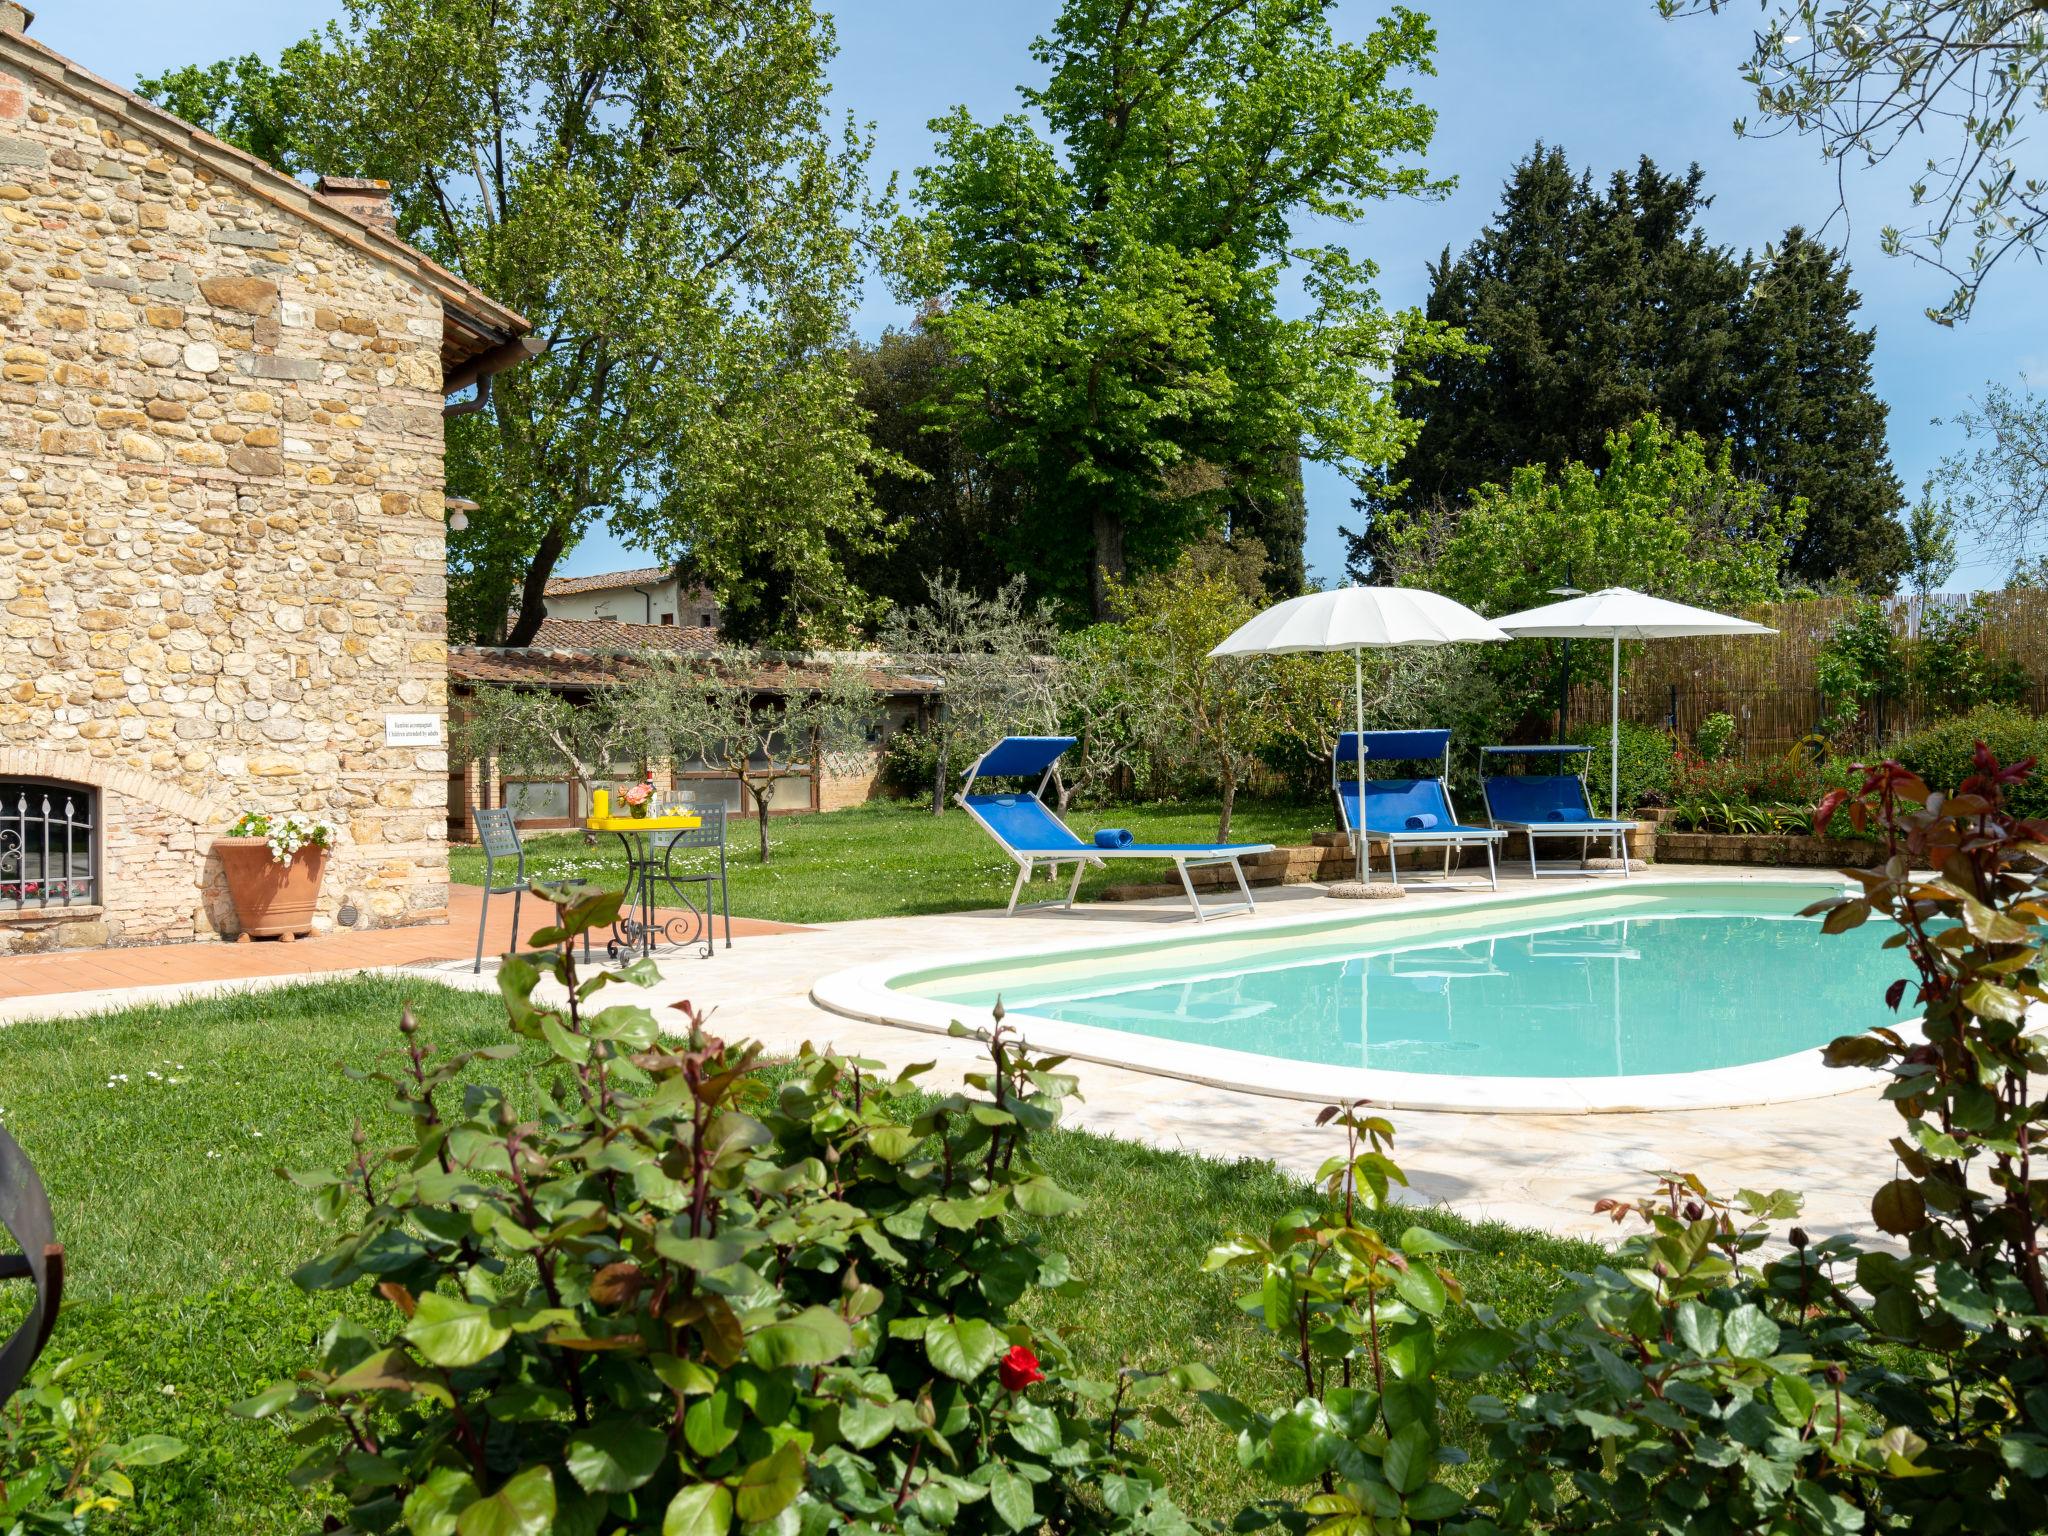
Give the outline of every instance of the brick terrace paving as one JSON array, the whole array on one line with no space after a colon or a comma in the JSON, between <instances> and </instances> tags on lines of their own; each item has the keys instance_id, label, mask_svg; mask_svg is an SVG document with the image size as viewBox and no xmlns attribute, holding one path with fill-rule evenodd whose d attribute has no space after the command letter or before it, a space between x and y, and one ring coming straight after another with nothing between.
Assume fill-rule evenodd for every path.
<instances>
[{"instance_id":1,"label":"brick terrace paving","mask_svg":"<svg viewBox=\"0 0 2048 1536\"><path fill-rule=\"evenodd\" d=\"M0 958L0 1002L59 994L111 991L133 987L201 984L346 972L461 960L465 967L474 955L483 895L477 887L451 884L448 923L329 934L288 943L266 940L243 943L208 941L169 945L73 951ZM491 899L485 963L512 947L512 899L502 895ZM802 931L792 925L734 917L733 939ZM529 933L547 921L549 909L530 899L521 904L521 924Z\"/></svg>"}]
</instances>

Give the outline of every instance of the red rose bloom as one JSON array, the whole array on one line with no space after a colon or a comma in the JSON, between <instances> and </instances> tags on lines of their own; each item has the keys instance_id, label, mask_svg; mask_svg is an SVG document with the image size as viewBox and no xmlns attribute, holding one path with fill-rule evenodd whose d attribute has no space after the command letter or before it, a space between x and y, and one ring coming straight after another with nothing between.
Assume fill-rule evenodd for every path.
<instances>
[{"instance_id":1,"label":"red rose bloom","mask_svg":"<svg viewBox=\"0 0 2048 1536\"><path fill-rule=\"evenodd\" d=\"M998 1363L999 1378L1003 1387L1013 1392L1017 1392L1046 1379L1035 1354L1025 1345L1014 1345Z\"/></svg>"}]
</instances>

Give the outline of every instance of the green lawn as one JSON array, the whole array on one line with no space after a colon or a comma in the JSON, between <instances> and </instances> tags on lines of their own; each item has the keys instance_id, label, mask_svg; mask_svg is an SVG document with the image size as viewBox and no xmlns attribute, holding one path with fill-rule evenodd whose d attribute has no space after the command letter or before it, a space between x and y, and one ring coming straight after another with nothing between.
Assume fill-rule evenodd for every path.
<instances>
[{"instance_id":1,"label":"green lawn","mask_svg":"<svg viewBox=\"0 0 2048 1536\"><path fill-rule=\"evenodd\" d=\"M399 1131L376 1089L343 1078L334 1063L368 1064L395 1045L398 1009L410 1002L428 1038L450 1050L505 1038L497 1000L411 979L358 978L65 1022L24 1021L0 1028L0 1116L43 1170L71 1262L70 1290L52 1356L104 1350L88 1388L105 1402L117 1433L170 1432L193 1445L188 1458L149 1473L138 1531L283 1534L317 1526L318 1500L288 1486L289 1451L272 1428L228 1417L225 1406L296 1370L337 1306L385 1321L382 1301L300 1293L285 1275L320 1244L324 1232L306 1203L273 1169L337 1167L347 1156L350 1125L360 1117L374 1144ZM1227 1164L1062 1132L1044 1150L1054 1173L1086 1203L1045 1228L1086 1283L1077 1296L1041 1299L1037 1322L1066 1334L1096 1371L1201 1358L1236 1392L1291 1397L1289 1363L1235 1309L1231 1278L1199 1272L1201 1253L1231 1226L1261 1226L1310 1197L1298 1182L1257 1161ZM1516 1319L1541 1309L1563 1268L1592 1263L1599 1250L1427 1212L1416 1218L1475 1245L1458 1266L1470 1294ZM1196 1417L1165 1448L1178 1495L1196 1513L1225 1514L1245 1495L1226 1433ZM537 1050L493 1070L530 1094L544 1088ZM0 1288L0 1308L18 1305L18 1289Z\"/></svg>"},{"instance_id":2,"label":"green lawn","mask_svg":"<svg viewBox=\"0 0 2048 1536\"><path fill-rule=\"evenodd\" d=\"M875 802L831 813L771 818L772 862L760 865L755 822L735 819L729 829L731 906L741 916L799 923L999 907L1007 898L1016 868L988 837L958 808L933 818L926 807L903 802ZM1212 800L1078 810L1069 820L1084 838L1103 826L1126 826L1140 841L1177 842L1214 840L1219 807ZM540 877L574 874L599 882L621 880L624 865L617 837L605 833L591 846L576 832L528 836L529 865ZM1233 811L1233 840L1304 844L1315 832L1334 829L1334 813L1327 804L1239 799ZM1093 872L1082 883L1084 897L1110 884L1173 877L1164 863ZM484 860L478 848L459 846L451 850L451 877L460 884L482 884ZM1042 880L1027 899L1053 894Z\"/></svg>"}]
</instances>

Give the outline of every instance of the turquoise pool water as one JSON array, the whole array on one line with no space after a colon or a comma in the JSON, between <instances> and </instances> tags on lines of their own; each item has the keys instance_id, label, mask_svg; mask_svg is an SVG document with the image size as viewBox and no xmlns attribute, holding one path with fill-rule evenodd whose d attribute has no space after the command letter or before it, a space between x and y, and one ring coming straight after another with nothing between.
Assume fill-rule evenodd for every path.
<instances>
[{"instance_id":1,"label":"turquoise pool water","mask_svg":"<svg viewBox=\"0 0 2048 1536\"><path fill-rule=\"evenodd\" d=\"M1838 887L1773 885L1594 897L1342 927L1307 934L1233 938L984 969L931 970L897 982L924 996L978 1010L1000 1000L1012 1011L1108 1029L1315 1063L1413 1073L1513 1077L1607 1077L1688 1072L1771 1060L1820 1046L1839 1034L1890 1021L1881 994L1906 968L1900 953L1880 948L1886 929L1875 923L1836 937L1792 913Z\"/></svg>"}]
</instances>

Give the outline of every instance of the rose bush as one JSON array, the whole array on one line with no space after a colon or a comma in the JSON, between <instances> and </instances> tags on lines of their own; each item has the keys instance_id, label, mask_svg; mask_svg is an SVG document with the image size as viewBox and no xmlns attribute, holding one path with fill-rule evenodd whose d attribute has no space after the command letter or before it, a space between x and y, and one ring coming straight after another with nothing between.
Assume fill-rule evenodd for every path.
<instances>
[{"instance_id":1,"label":"rose bush","mask_svg":"<svg viewBox=\"0 0 2048 1536\"><path fill-rule=\"evenodd\" d=\"M1187 1526L1143 1456L1146 1405L1169 1385L1161 1376L1081 1377L1057 1336L1027 1333L1011 1314L1030 1290L1070 1283L1064 1259L1015 1237L1008 1216L1054 1217L1075 1202L1033 1159L1031 1136L1055 1123L1073 1084L1054 1061L1026 1057L1000 1025L984 1036L989 1060L958 1093L921 1093L921 1067L884 1077L873 1063L809 1051L771 1067L758 1048L717 1039L685 1005L681 1034L665 1035L644 1006L603 1002L607 987L655 980L652 963L582 975L572 939L615 918L618 894L544 891L559 916L499 977L513 1031L549 1050L560 1073L552 1103L514 1103L473 1070L513 1045L441 1058L406 1017L396 1064L364 1075L387 1086L410 1136L380 1147L359 1127L346 1169L294 1176L344 1230L295 1277L309 1289L372 1288L389 1306L384 1326L336 1320L311 1368L243 1405L246 1414L283 1419L304 1451L295 1476L341 1494L337 1530L447 1536L773 1531L1009 1532L1035 1530L1182 1532Z\"/></svg>"}]
</instances>

